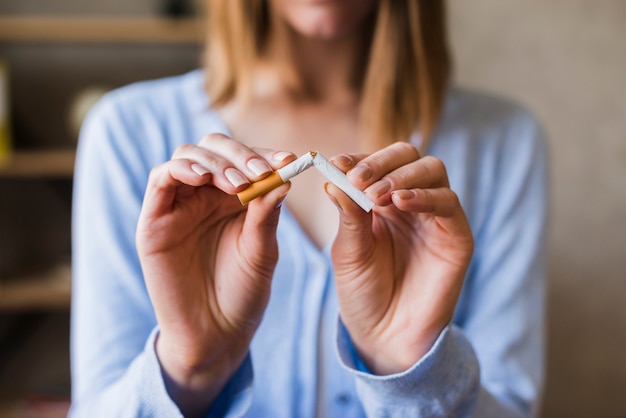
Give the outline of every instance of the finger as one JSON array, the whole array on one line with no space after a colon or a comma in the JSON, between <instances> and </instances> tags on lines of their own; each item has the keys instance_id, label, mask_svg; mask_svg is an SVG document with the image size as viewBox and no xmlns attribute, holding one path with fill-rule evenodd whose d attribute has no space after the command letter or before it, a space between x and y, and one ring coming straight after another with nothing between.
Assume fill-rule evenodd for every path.
<instances>
[{"instance_id":1,"label":"finger","mask_svg":"<svg viewBox=\"0 0 626 418\"><path fill-rule=\"evenodd\" d=\"M211 134L204 137L198 145L184 144L178 147L173 154L173 158L184 158L194 160L207 169L213 174L214 184L224 190L232 194L235 190L240 190L252 181L260 179L272 172L272 168L267 161L251 149L240 143L220 134Z\"/></svg>"},{"instance_id":2,"label":"finger","mask_svg":"<svg viewBox=\"0 0 626 418\"><path fill-rule=\"evenodd\" d=\"M357 163L366 158L369 154L362 153L358 154L339 154L328 159L343 172L345 173L354 167Z\"/></svg>"},{"instance_id":3,"label":"finger","mask_svg":"<svg viewBox=\"0 0 626 418\"><path fill-rule=\"evenodd\" d=\"M397 142L389 146L368 156L360 161L351 169L347 173L348 177L353 184L362 190L368 187L390 172L396 169L419 159L420 157L419 153L415 147L409 143L405 142Z\"/></svg>"},{"instance_id":4,"label":"finger","mask_svg":"<svg viewBox=\"0 0 626 418\"><path fill-rule=\"evenodd\" d=\"M462 210L457 195L450 188L438 188L434 189L419 189L397 190L392 193L392 200L395 206L402 211L411 212L427 213L440 217L448 217L452 216L458 211Z\"/></svg>"},{"instance_id":5,"label":"finger","mask_svg":"<svg viewBox=\"0 0 626 418\"><path fill-rule=\"evenodd\" d=\"M203 186L211 183L211 175L209 171L192 160L184 159L175 159L164 163L154 168L150 173L144 200L151 203L152 211L169 210L174 202L177 194L185 190Z\"/></svg>"},{"instance_id":6,"label":"finger","mask_svg":"<svg viewBox=\"0 0 626 418\"><path fill-rule=\"evenodd\" d=\"M423 213L432 215L438 218L441 225L447 230L456 234L464 234L471 236L468 223L457 194L447 187L428 189L396 190L392 194L392 200L394 205L399 209L406 212Z\"/></svg>"},{"instance_id":7,"label":"finger","mask_svg":"<svg viewBox=\"0 0 626 418\"><path fill-rule=\"evenodd\" d=\"M256 148L256 147L252 149L269 163L273 170L276 170L297 159L297 157L294 153L285 151L278 151L265 148Z\"/></svg>"},{"instance_id":8,"label":"finger","mask_svg":"<svg viewBox=\"0 0 626 418\"><path fill-rule=\"evenodd\" d=\"M241 172L251 181L259 180L270 174L273 170L268 161L252 149L243 144L224 135L218 134L212 134L204 137L199 143L199 147L210 151L231 162L235 168Z\"/></svg>"},{"instance_id":9,"label":"finger","mask_svg":"<svg viewBox=\"0 0 626 418\"><path fill-rule=\"evenodd\" d=\"M185 158L194 160L213 174L213 181L216 186L225 191L232 194L243 189L250 183L266 176L274 170L294 160L296 157L293 153L281 151L275 151L261 148L253 150L221 134L208 135L197 145L185 144L177 148L172 158Z\"/></svg>"},{"instance_id":10,"label":"finger","mask_svg":"<svg viewBox=\"0 0 626 418\"><path fill-rule=\"evenodd\" d=\"M179 159L193 161L193 167L199 175L208 174L210 173L213 185L225 192L229 194L233 194L247 186L250 182L249 178L232 162L218 154L194 145L186 144L177 148L173 155L173 159Z\"/></svg>"},{"instance_id":11,"label":"finger","mask_svg":"<svg viewBox=\"0 0 626 418\"><path fill-rule=\"evenodd\" d=\"M391 194L394 190L409 189L423 189L443 187L448 187L449 183L445 166L441 160L431 156L427 156L402 166L386 174L379 180L375 182L364 191L372 201L379 205L387 205L391 203Z\"/></svg>"},{"instance_id":12,"label":"finger","mask_svg":"<svg viewBox=\"0 0 626 418\"><path fill-rule=\"evenodd\" d=\"M277 249L276 232L278 224L281 206L292 184L288 182L249 203L241 235L242 238L240 246L242 254L247 261L248 265L256 269L265 267L273 269L276 261L277 253ZM268 277L271 276L271 272L265 271L255 271L256 274L262 274Z\"/></svg>"},{"instance_id":13,"label":"finger","mask_svg":"<svg viewBox=\"0 0 626 418\"><path fill-rule=\"evenodd\" d=\"M358 259L363 254L372 249L367 245L372 243L372 230L371 226L372 218L371 214L364 211L348 196L340 189L331 183L326 183L324 187L326 193L338 209L340 214L340 220L338 232L335 241L337 248L341 248L345 253L342 257L346 256Z\"/></svg>"}]
</instances>

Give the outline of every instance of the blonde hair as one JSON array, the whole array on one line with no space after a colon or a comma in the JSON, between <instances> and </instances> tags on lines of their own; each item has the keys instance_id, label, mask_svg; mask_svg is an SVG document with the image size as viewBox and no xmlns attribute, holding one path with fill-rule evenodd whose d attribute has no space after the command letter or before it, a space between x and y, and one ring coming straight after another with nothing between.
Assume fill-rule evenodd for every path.
<instances>
[{"instance_id":1,"label":"blonde hair","mask_svg":"<svg viewBox=\"0 0 626 418\"><path fill-rule=\"evenodd\" d=\"M413 132L419 128L424 145L434 132L441 114L451 70L446 34L445 5L443 0L380 0L378 13L375 20L367 63L361 86L360 117L368 138L368 148L377 149L399 140L408 140ZM252 70L264 47L269 30L269 14L265 0L207 0L208 24L206 62L208 73L206 87L213 106L218 107L227 103L237 95L251 91Z\"/></svg>"}]
</instances>

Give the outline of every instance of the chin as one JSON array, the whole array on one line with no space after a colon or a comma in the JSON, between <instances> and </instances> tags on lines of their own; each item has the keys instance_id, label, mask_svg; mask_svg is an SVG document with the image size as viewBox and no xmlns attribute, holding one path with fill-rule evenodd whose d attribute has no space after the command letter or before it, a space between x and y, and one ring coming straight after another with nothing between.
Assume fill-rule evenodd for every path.
<instances>
[{"instance_id":1,"label":"chin","mask_svg":"<svg viewBox=\"0 0 626 418\"><path fill-rule=\"evenodd\" d=\"M332 39L339 38L351 33L363 25L370 14L374 12L375 6L378 2L373 0L273 0L274 5L278 8L278 12L295 31L306 37L325 39Z\"/></svg>"},{"instance_id":2,"label":"chin","mask_svg":"<svg viewBox=\"0 0 626 418\"><path fill-rule=\"evenodd\" d=\"M352 32L354 27L341 19L319 19L312 21L310 17L308 17L300 22L295 22L292 25L293 29L300 34L306 37L331 40L332 39L340 38Z\"/></svg>"}]
</instances>

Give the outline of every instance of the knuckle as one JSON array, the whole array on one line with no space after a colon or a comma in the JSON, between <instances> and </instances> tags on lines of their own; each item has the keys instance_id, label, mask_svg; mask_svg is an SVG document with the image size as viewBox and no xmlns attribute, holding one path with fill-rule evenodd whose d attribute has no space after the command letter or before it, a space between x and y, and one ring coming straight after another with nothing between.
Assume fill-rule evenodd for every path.
<instances>
[{"instance_id":1,"label":"knuckle","mask_svg":"<svg viewBox=\"0 0 626 418\"><path fill-rule=\"evenodd\" d=\"M419 152L416 147L412 144L411 143L402 141L399 141L393 144L392 143L392 147L396 148L398 152L403 153L401 154L411 155L416 159L420 157Z\"/></svg>"},{"instance_id":2,"label":"knuckle","mask_svg":"<svg viewBox=\"0 0 626 418\"><path fill-rule=\"evenodd\" d=\"M169 162L159 164L151 169L148 175L148 184L154 186L159 183L159 181L162 177L164 172L167 171Z\"/></svg>"},{"instance_id":3,"label":"knuckle","mask_svg":"<svg viewBox=\"0 0 626 418\"><path fill-rule=\"evenodd\" d=\"M434 211L435 209L435 199L434 195L432 191L428 189L424 189L422 190L423 196L423 200L425 203L426 208L427 207L428 211Z\"/></svg>"},{"instance_id":4,"label":"knuckle","mask_svg":"<svg viewBox=\"0 0 626 418\"><path fill-rule=\"evenodd\" d=\"M204 136L203 136L199 143L199 145L204 147L208 146L212 143L219 141L229 140L231 139L227 136L221 133L211 133Z\"/></svg>"},{"instance_id":5,"label":"knuckle","mask_svg":"<svg viewBox=\"0 0 626 418\"><path fill-rule=\"evenodd\" d=\"M397 189L410 187L412 183L414 183L413 179L414 175L414 170L397 170L390 175L384 176L391 184L392 191Z\"/></svg>"},{"instance_id":6,"label":"knuckle","mask_svg":"<svg viewBox=\"0 0 626 418\"><path fill-rule=\"evenodd\" d=\"M371 168L376 171L380 169L384 166L385 157L383 153L378 152L373 154L372 154L364 159L361 163L368 165Z\"/></svg>"},{"instance_id":7,"label":"knuckle","mask_svg":"<svg viewBox=\"0 0 626 418\"><path fill-rule=\"evenodd\" d=\"M427 170L430 176L441 179L442 179L446 186L448 182L447 177L447 171L445 165L442 160L436 157L432 156L426 156L421 159L425 169Z\"/></svg>"},{"instance_id":8,"label":"knuckle","mask_svg":"<svg viewBox=\"0 0 626 418\"><path fill-rule=\"evenodd\" d=\"M443 162L443 161L436 157L432 156L428 155L430 156L426 156L422 157L422 161L435 171L445 170L445 166Z\"/></svg>"},{"instance_id":9,"label":"knuckle","mask_svg":"<svg viewBox=\"0 0 626 418\"><path fill-rule=\"evenodd\" d=\"M154 184L156 179L158 176L161 169L161 167L160 165L151 169L148 176L148 184Z\"/></svg>"},{"instance_id":10,"label":"knuckle","mask_svg":"<svg viewBox=\"0 0 626 418\"><path fill-rule=\"evenodd\" d=\"M448 188L449 198L452 206L455 207L460 207L461 205L459 197L456 192Z\"/></svg>"},{"instance_id":11,"label":"knuckle","mask_svg":"<svg viewBox=\"0 0 626 418\"><path fill-rule=\"evenodd\" d=\"M196 148L194 145L187 143L180 145L175 149L172 158L176 158L181 155L185 155L191 152Z\"/></svg>"},{"instance_id":12,"label":"knuckle","mask_svg":"<svg viewBox=\"0 0 626 418\"><path fill-rule=\"evenodd\" d=\"M346 219L342 219L341 222L341 226L344 231L352 233L356 233L361 232L363 227L362 224L358 223L358 222Z\"/></svg>"},{"instance_id":13,"label":"knuckle","mask_svg":"<svg viewBox=\"0 0 626 418\"><path fill-rule=\"evenodd\" d=\"M461 207L460 201L457 194L449 188L445 188L440 194L440 198L439 209L442 215L446 216L450 216L457 212Z\"/></svg>"}]
</instances>

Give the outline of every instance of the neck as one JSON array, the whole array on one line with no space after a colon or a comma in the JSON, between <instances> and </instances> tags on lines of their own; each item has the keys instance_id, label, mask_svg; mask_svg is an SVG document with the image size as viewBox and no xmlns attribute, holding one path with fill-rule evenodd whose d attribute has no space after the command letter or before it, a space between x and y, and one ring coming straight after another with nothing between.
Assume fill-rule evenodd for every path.
<instances>
[{"instance_id":1,"label":"neck","mask_svg":"<svg viewBox=\"0 0 626 418\"><path fill-rule=\"evenodd\" d=\"M314 102L327 101L354 101L358 100L367 60L367 52L369 48L371 27L369 23L364 25L362 29L336 39L325 39L305 37L295 31L280 19L273 19L265 53L262 58L260 68L265 69L262 84L265 91L279 89L297 100Z\"/></svg>"}]
</instances>

